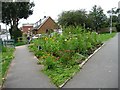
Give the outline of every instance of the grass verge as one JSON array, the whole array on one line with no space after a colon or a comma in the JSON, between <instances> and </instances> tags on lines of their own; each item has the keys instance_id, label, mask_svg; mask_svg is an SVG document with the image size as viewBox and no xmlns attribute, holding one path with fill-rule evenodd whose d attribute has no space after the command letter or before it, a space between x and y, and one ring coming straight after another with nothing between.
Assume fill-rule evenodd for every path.
<instances>
[{"instance_id":1,"label":"grass verge","mask_svg":"<svg viewBox=\"0 0 120 90\"><path fill-rule=\"evenodd\" d=\"M2 85L2 81L3 83L2 78L4 78L6 74L12 59L14 58L14 48L6 47L2 47L2 52L0 52L1 59L0 60L0 67L1 65L0 74L1 78L0 81L0 85Z\"/></svg>"},{"instance_id":2,"label":"grass verge","mask_svg":"<svg viewBox=\"0 0 120 90\"><path fill-rule=\"evenodd\" d=\"M116 35L115 31L114 33L108 34L110 33L99 34L99 39L103 42L107 41L108 40Z\"/></svg>"},{"instance_id":3,"label":"grass verge","mask_svg":"<svg viewBox=\"0 0 120 90\"><path fill-rule=\"evenodd\" d=\"M15 46L19 46L27 44L26 43L22 41L15 43Z\"/></svg>"}]
</instances>

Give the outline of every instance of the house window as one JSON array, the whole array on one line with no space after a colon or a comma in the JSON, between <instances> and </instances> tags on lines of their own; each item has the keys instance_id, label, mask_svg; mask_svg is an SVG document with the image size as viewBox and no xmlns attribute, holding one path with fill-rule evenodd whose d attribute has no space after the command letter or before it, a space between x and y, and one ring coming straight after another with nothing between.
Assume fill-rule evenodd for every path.
<instances>
[{"instance_id":1,"label":"house window","mask_svg":"<svg viewBox=\"0 0 120 90\"><path fill-rule=\"evenodd\" d=\"M46 29L46 33L48 33L48 29Z\"/></svg>"}]
</instances>

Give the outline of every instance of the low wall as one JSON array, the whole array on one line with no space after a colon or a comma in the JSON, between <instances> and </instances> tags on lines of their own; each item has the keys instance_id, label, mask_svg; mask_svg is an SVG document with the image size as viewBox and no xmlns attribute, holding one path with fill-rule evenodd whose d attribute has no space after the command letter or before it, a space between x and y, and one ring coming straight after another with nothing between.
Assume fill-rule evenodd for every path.
<instances>
[{"instance_id":1,"label":"low wall","mask_svg":"<svg viewBox=\"0 0 120 90\"><path fill-rule=\"evenodd\" d=\"M103 28L98 31L98 33L105 33L110 32L110 27L106 27L108 28ZM112 32L116 32L116 30L117 32L116 27L112 27Z\"/></svg>"}]
</instances>

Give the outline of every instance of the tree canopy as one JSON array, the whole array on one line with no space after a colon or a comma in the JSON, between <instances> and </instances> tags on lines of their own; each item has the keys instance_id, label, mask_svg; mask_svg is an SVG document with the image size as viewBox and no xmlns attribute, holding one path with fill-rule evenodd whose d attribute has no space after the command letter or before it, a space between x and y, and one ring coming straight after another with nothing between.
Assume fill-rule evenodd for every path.
<instances>
[{"instance_id":1,"label":"tree canopy","mask_svg":"<svg viewBox=\"0 0 120 90\"><path fill-rule=\"evenodd\" d=\"M79 10L73 11L75 10L71 11L65 11L61 13L63 14L59 15L59 19L58 20L59 24L61 24L63 26L68 26L72 25L75 26L79 25L83 26L83 25L86 21L87 15L85 10L83 9Z\"/></svg>"},{"instance_id":2,"label":"tree canopy","mask_svg":"<svg viewBox=\"0 0 120 90\"><path fill-rule=\"evenodd\" d=\"M102 28L106 22L107 18L107 16L103 13L103 9L101 7L97 7L96 5L94 6L93 7L89 14L91 16L93 25L95 27L93 27L95 31L98 31L98 29Z\"/></svg>"},{"instance_id":3,"label":"tree canopy","mask_svg":"<svg viewBox=\"0 0 120 90\"><path fill-rule=\"evenodd\" d=\"M23 18L26 19L31 15L33 14L33 7L35 6L33 2L29 3L31 2L2 2L2 22L8 25L10 25L11 29L10 28L10 33L12 37L12 38L16 39L16 38L20 36L18 34L16 37L14 33L18 31L18 24L19 20Z\"/></svg>"},{"instance_id":4,"label":"tree canopy","mask_svg":"<svg viewBox=\"0 0 120 90\"><path fill-rule=\"evenodd\" d=\"M70 25L74 26L81 25L82 27L91 29L97 31L101 28L106 26L107 24L108 26L108 21L107 17L104 13L102 8L95 5L94 7L93 5L93 7L89 13L84 9L71 11L65 11L60 14L58 19L58 23L63 26L72 26Z\"/></svg>"}]
</instances>

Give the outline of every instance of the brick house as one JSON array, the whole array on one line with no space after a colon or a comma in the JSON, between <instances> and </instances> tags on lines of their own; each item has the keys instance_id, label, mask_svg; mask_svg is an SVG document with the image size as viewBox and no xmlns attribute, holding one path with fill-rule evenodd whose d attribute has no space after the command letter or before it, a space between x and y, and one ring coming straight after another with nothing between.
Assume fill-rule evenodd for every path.
<instances>
[{"instance_id":1,"label":"brick house","mask_svg":"<svg viewBox=\"0 0 120 90\"><path fill-rule=\"evenodd\" d=\"M33 27L34 24L32 24L26 23L28 24L23 24L21 28L20 29L24 34L28 34L31 29L32 31Z\"/></svg>"},{"instance_id":2,"label":"brick house","mask_svg":"<svg viewBox=\"0 0 120 90\"><path fill-rule=\"evenodd\" d=\"M39 20L39 21L34 24L32 31L33 34L41 34L49 32L51 30L55 31L55 30L59 29L59 27L57 23L49 16L48 17L44 16L44 18Z\"/></svg>"}]
</instances>

